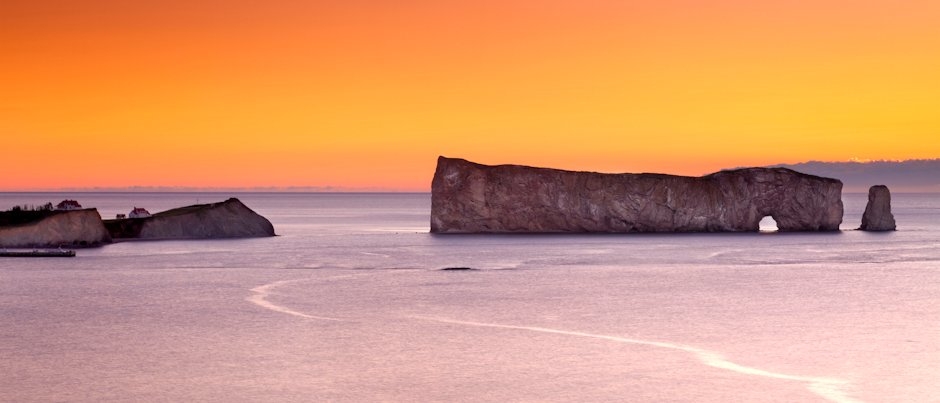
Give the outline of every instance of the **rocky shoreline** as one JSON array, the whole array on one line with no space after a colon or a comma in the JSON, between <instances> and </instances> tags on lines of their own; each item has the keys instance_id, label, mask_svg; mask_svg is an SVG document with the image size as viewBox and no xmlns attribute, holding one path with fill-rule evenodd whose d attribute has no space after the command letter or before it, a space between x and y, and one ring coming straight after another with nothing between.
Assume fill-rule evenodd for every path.
<instances>
[{"instance_id":1,"label":"rocky shoreline","mask_svg":"<svg viewBox=\"0 0 940 403\"><path fill-rule=\"evenodd\" d=\"M215 239L276 236L271 221L253 211L235 197L222 202L188 206L157 213L147 217L103 220L97 210L93 208L51 212L37 221L18 225L0 227L0 248L52 248L63 247L74 248L102 246L117 241L136 240Z\"/></svg>"}]
</instances>

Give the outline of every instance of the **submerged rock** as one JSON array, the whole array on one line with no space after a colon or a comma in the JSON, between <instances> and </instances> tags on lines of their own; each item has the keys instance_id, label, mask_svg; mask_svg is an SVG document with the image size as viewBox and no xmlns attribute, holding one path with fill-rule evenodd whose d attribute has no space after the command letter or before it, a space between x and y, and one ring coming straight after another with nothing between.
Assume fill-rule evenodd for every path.
<instances>
[{"instance_id":1,"label":"submerged rock","mask_svg":"<svg viewBox=\"0 0 940 403\"><path fill-rule=\"evenodd\" d=\"M275 235L273 226L269 220L251 210L236 198L231 198L223 202L189 206L156 213L149 217L112 220L108 220L107 224L112 236L116 239L139 239L144 240L167 239L201 239L263 237Z\"/></svg>"},{"instance_id":2,"label":"submerged rock","mask_svg":"<svg viewBox=\"0 0 940 403\"><path fill-rule=\"evenodd\" d=\"M842 184L839 180L808 175L784 168L748 168L720 172L701 177L689 177L659 174L608 174L569 171L513 165L486 166L459 159L440 157L432 183L431 233L472 233L593 232L623 233L632 232L715 232L758 231L761 218L770 216L777 222L779 231L838 231L843 215L841 196Z\"/></svg>"},{"instance_id":3,"label":"submerged rock","mask_svg":"<svg viewBox=\"0 0 940 403\"><path fill-rule=\"evenodd\" d=\"M891 211L890 196L890 192L886 185L876 185L869 188L868 201L862 218L860 230L867 231L892 231L896 230L896 223Z\"/></svg>"},{"instance_id":4,"label":"submerged rock","mask_svg":"<svg viewBox=\"0 0 940 403\"><path fill-rule=\"evenodd\" d=\"M58 211L38 221L26 224L4 227L0 228L0 247L7 248L43 248L66 247L88 247L99 246L111 242L111 238L103 223L100 215L95 208L78 210Z\"/></svg>"}]
</instances>

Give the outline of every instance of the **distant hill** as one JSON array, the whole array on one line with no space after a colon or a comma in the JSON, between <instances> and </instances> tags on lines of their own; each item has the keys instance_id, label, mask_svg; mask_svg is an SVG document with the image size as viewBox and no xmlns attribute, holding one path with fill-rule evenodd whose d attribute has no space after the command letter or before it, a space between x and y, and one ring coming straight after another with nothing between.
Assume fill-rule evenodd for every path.
<instances>
[{"instance_id":1,"label":"distant hill","mask_svg":"<svg viewBox=\"0 0 940 403\"><path fill-rule=\"evenodd\" d=\"M795 164L779 164L772 167L783 167L810 174L838 179L844 183L843 192L867 192L870 186L882 184L888 186L892 192L940 192L940 159L924 160L851 162L826 162L812 161Z\"/></svg>"}]
</instances>

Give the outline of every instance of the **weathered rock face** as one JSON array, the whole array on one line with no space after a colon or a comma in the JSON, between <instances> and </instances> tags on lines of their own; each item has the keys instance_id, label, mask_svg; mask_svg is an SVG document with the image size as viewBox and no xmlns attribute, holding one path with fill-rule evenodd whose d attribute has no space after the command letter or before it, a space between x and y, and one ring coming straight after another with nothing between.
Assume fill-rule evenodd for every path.
<instances>
[{"instance_id":1,"label":"weathered rock face","mask_svg":"<svg viewBox=\"0 0 940 403\"><path fill-rule=\"evenodd\" d=\"M869 231L892 231L896 230L896 225L895 220L891 211L890 196L890 192L886 185L876 185L869 189L868 201L862 219L860 230Z\"/></svg>"},{"instance_id":2,"label":"weathered rock face","mask_svg":"<svg viewBox=\"0 0 940 403\"><path fill-rule=\"evenodd\" d=\"M151 217L116 220L109 220L107 224L112 236L117 239L207 239L275 236L274 229L270 221L253 211L237 199L232 198L223 202L178 208L155 214Z\"/></svg>"},{"instance_id":3,"label":"weathered rock face","mask_svg":"<svg viewBox=\"0 0 940 403\"><path fill-rule=\"evenodd\" d=\"M837 231L842 220L841 181L813 176L782 168L752 168L724 171L701 177L688 177L658 174L607 174L567 171L511 165L487 166L460 159L440 157L432 184L431 233L578 232L703 232L758 231L761 218L770 216L777 222L779 231Z\"/></svg>"},{"instance_id":4,"label":"weathered rock face","mask_svg":"<svg viewBox=\"0 0 940 403\"><path fill-rule=\"evenodd\" d=\"M111 238L101 219L100 215L96 209L84 209L82 210L64 211L56 213L39 221L29 224L0 228L0 247L11 248L88 247L111 243Z\"/></svg>"}]
</instances>

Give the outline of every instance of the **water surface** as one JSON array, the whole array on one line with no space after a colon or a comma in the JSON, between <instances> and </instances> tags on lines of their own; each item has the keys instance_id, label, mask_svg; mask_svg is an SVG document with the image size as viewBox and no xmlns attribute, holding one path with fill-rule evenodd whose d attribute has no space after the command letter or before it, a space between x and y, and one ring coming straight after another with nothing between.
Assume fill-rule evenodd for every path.
<instances>
[{"instance_id":1,"label":"water surface","mask_svg":"<svg viewBox=\"0 0 940 403\"><path fill-rule=\"evenodd\" d=\"M444 236L427 234L430 200L427 194L246 194L235 195L274 223L279 237L225 241L128 242L82 251L73 259L0 259L0 400L7 401L673 401L717 402L734 401L940 401L940 231L940 202L935 195L894 195L897 233L856 232L866 195L845 195L845 231L833 234L758 234ZM0 194L0 208L74 198L110 217L136 206L156 211L189 204L224 200L229 194L94 194ZM471 267L470 271L441 271L447 267Z\"/></svg>"}]
</instances>

